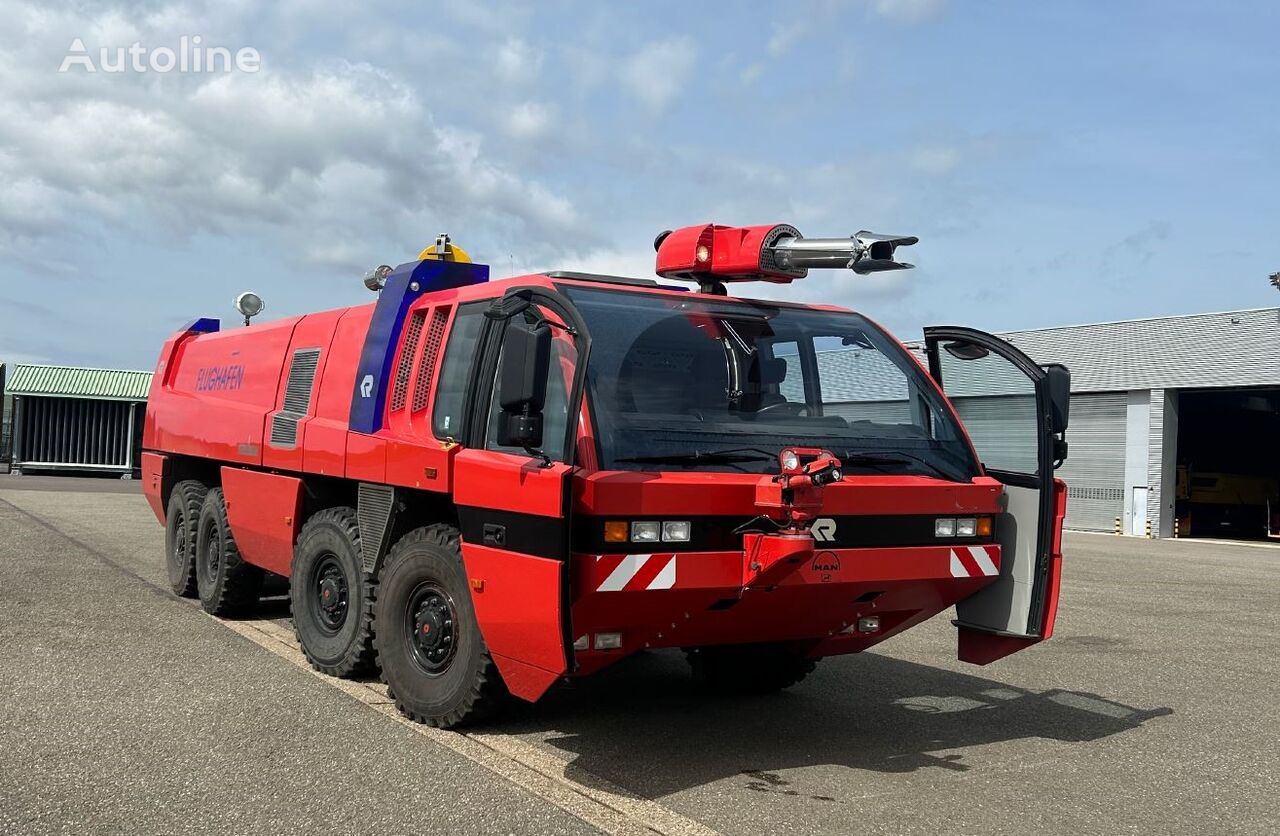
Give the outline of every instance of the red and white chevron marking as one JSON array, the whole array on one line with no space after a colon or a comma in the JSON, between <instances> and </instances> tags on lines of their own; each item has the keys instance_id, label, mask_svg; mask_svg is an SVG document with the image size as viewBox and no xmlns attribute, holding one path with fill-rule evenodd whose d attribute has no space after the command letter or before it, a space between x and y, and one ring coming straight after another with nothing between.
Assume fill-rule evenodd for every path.
<instances>
[{"instance_id":1,"label":"red and white chevron marking","mask_svg":"<svg viewBox=\"0 0 1280 836\"><path fill-rule=\"evenodd\" d=\"M598 592L672 589L676 580L676 554L638 554L624 556L614 555L597 556L596 561L601 573L608 572L597 588Z\"/></svg>"},{"instance_id":2,"label":"red and white chevron marking","mask_svg":"<svg viewBox=\"0 0 1280 836\"><path fill-rule=\"evenodd\" d=\"M950 553L950 570L952 577L957 578L995 576L999 574L999 546L972 546L952 549Z\"/></svg>"}]
</instances>

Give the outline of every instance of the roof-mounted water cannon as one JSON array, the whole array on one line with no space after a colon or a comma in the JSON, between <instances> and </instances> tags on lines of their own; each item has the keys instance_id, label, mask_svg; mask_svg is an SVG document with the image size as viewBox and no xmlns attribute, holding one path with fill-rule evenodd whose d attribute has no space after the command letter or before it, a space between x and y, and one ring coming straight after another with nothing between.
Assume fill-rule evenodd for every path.
<instances>
[{"instance_id":1,"label":"roof-mounted water cannon","mask_svg":"<svg viewBox=\"0 0 1280 836\"><path fill-rule=\"evenodd\" d=\"M861 231L847 238L804 238L796 228L783 224L747 227L734 227L706 224L661 233L655 240L656 272L661 276L698 282L703 293L725 294L724 283L734 281L764 281L784 284L806 276L808 269L849 269L861 275L888 270L909 269L914 265L894 260L896 247L917 244L916 236L894 236Z\"/></svg>"}]
</instances>

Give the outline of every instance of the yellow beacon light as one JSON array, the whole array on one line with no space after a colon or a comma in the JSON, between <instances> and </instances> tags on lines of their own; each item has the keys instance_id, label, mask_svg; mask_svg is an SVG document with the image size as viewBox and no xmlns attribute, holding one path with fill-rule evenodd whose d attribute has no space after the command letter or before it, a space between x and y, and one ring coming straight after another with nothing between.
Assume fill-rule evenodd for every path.
<instances>
[{"instance_id":1,"label":"yellow beacon light","mask_svg":"<svg viewBox=\"0 0 1280 836\"><path fill-rule=\"evenodd\" d=\"M435 243L422 250L417 257L421 260L432 259L463 263L471 263L472 259L463 249L452 243L448 234L441 234L437 238Z\"/></svg>"}]
</instances>

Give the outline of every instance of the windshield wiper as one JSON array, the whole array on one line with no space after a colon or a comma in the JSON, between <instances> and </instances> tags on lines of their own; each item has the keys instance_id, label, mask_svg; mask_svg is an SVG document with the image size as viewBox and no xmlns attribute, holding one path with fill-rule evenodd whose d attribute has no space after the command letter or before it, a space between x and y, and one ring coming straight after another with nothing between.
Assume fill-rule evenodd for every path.
<instances>
[{"instance_id":1,"label":"windshield wiper","mask_svg":"<svg viewBox=\"0 0 1280 836\"><path fill-rule=\"evenodd\" d=\"M757 461L771 461L777 459L777 454L753 448L737 448L728 450L710 451L693 451L663 454L644 455L619 458L615 461L634 463L679 464L697 464L701 463L720 464L728 464Z\"/></svg>"},{"instance_id":2,"label":"windshield wiper","mask_svg":"<svg viewBox=\"0 0 1280 836\"><path fill-rule=\"evenodd\" d=\"M899 464L917 464L927 469L936 475L949 481L963 481L953 473L923 458L899 451L891 455L880 455L860 452L849 450L841 457L842 463L847 466L868 466L872 467Z\"/></svg>"}]
</instances>

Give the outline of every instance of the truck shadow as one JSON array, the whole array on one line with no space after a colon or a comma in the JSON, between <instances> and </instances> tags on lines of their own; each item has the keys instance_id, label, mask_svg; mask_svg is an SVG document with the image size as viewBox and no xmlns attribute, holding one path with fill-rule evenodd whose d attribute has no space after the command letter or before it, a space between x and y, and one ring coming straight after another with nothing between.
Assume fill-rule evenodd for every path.
<instances>
[{"instance_id":1,"label":"truck shadow","mask_svg":"<svg viewBox=\"0 0 1280 836\"><path fill-rule=\"evenodd\" d=\"M830 764L889 773L904 773L930 767L962 772L974 768L955 750L1029 737L1079 744L1137 728L1150 719L1172 714L1172 708L1136 709L1090 694L1059 690L1031 692L979 677L925 666L872 653L829 659L809 679L787 692L764 697L722 698L703 695L691 685L683 659L676 653L644 653L598 675L558 689L534 707L525 708L494 731L534 734L573 756L565 775L587 785L598 775L642 797L654 798L734 776L742 776L747 789L801 796L775 772L786 768Z\"/></svg>"}]
</instances>

